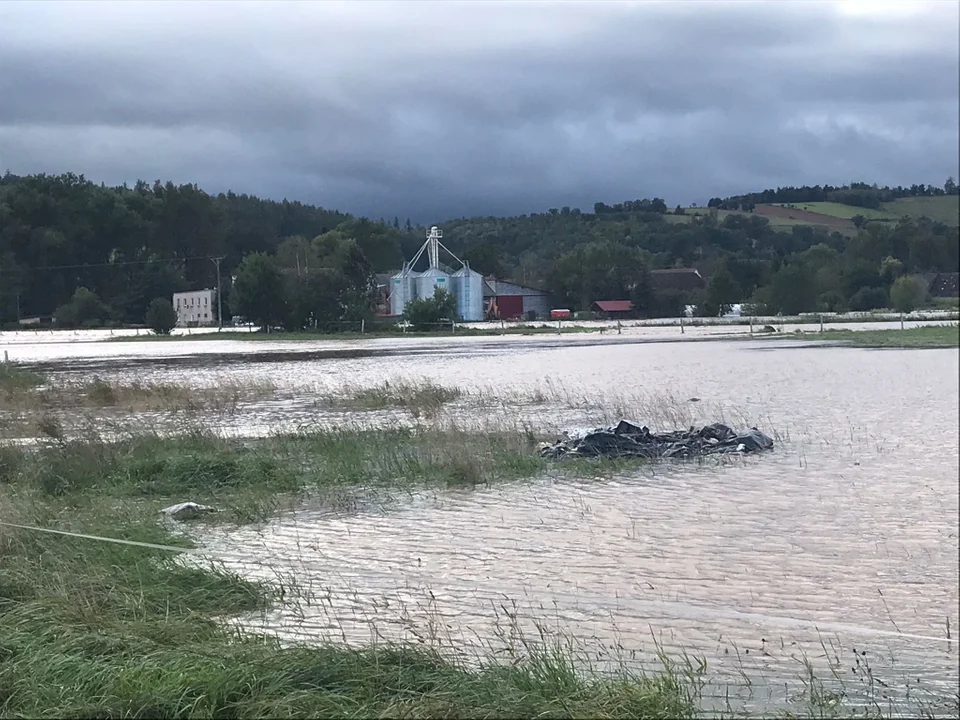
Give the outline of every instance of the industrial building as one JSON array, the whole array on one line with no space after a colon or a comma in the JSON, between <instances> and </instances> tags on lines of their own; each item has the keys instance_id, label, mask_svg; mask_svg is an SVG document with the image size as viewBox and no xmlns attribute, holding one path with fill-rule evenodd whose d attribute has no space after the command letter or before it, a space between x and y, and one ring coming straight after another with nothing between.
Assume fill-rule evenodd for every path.
<instances>
[{"instance_id":1,"label":"industrial building","mask_svg":"<svg viewBox=\"0 0 960 720\"><path fill-rule=\"evenodd\" d=\"M217 325L216 291L212 289L202 289L204 290L174 293L172 303L177 315L177 327Z\"/></svg>"},{"instance_id":2,"label":"industrial building","mask_svg":"<svg viewBox=\"0 0 960 720\"><path fill-rule=\"evenodd\" d=\"M540 320L550 316L551 306L548 294L541 290L498 280L488 277L484 282L484 302L487 316L505 319L511 319L524 318L532 316Z\"/></svg>"},{"instance_id":3,"label":"industrial building","mask_svg":"<svg viewBox=\"0 0 960 720\"><path fill-rule=\"evenodd\" d=\"M464 321L481 321L484 317L483 277L461 261L440 242L443 233L435 226L430 228L426 241L412 260L404 265L403 269L390 278L390 314L396 316L402 315L408 302L417 298L433 297L435 288L442 288L456 297L458 317ZM440 263L438 255L441 248L461 266L456 271ZM429 267L420 273L412 269L426 251Z\"/></svg>"}]
</instances>

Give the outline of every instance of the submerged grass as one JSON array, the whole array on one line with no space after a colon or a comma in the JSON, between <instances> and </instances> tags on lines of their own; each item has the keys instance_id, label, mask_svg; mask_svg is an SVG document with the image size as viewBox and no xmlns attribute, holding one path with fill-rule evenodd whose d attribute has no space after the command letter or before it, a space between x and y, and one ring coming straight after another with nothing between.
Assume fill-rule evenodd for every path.
<instances>
[{"instance_id":1,"label":"submerged grass","mask_svg":"<svg viewBox=\"0 0 960 720\"><path fill-rule=\"evenodd\" d=\"M653 677L623 672L601 675L577 669L564 648L530 644L512 664L482 661L469 666L442 657L427 645L389 644L360 648L328 644L282 647L275 639L228 629L216 617L263 610L283 601L276 587L242 579L212 563L202 567L184 563L177 553L16 529L0 525L0 717L622 717L659 718L692 716L695 702L678 675L667 670ZM111 491L119 488L132 493L193 489L210 484L233 488L260 481L276 489L279 477L274 465L252 464L239 453L232 463L225 458L226 447L209 438L185 438L178 449L153 438L140 445L64 445L20 457L4 451L0 481L0 521L184 547L190 543L161 523L152 508ZM296 438L285 449L332 451L339 447L337 439ZM434 446L421 458L410 457L400 468L413 473L441 450ZM74 503L79 494L89 499L80 513ZM339 468L355 467L345 451ZM364 454L354 440L354 453Z\"/></svg>"},{"instance_id":2,"label":"submerged grass","mask_svg":"<svg viewBox=\"0 0 960 720\"><path fill-rule=\"evenodd\" d=\"M822 332L810 333L797 332L789 336L842 342L856 347L873 348L954 348L960 346L960 327L955 323L945 325L931 325L905 329L867 330L854 331L839 329L830 329Z\"/></svg>"},{"instance_id":3,"label":"submerged grass","mask_svg":"<svg viewBox=\"0 0 960 720\"><path fill-rule=\"evenodd\" d=\"M429 381L416 382L402 381L391 382L387 381L372 387L345 390L320 400L317 403L367 410L380 410L398 408L406 410L415 418L434 418L445 405L462 397L464 393L460 388L441 386Z\"/></svg>"},{"instance_id":4,"label":"submerged grass","mask_svg":"<svg viewBox=\"0 0 960 720\"><path fill-rule=\"evenodd\" d=\"M235 413L241 404L266 398L277 390L273 384L265 381L247 382L223 382L211 387L198 387L185 384L143 381L127 382L96 377L80 382L51 382L43 376L23 370L5 371L6 365L0 364L0 411L20 413L47 412L57 410L104 409L131 413L161 411L211 411ZM4 371L10 373L5 381Z\"/></svg>"},{"instance_id":5,"label":"submerged grass","mask_svg":"<svg viewBox=\"0 0 960 720\"><path fill-rule=\"evenodd\" d=\"M42 375L31 371L9 362L0 362L0 393L7 394L18 391L23 391L32 389L44 383L45 379Z\"/></svg>"}]
</instances>

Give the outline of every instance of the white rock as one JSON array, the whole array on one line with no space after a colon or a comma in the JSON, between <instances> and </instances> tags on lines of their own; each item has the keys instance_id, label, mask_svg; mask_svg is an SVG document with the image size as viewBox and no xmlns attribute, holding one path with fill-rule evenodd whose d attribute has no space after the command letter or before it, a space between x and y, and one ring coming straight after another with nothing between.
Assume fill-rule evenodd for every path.
<instances>
[{"instance_id":1,"label":"white rock","mask_svg":"<svg viewBox=\"0 0 960 720\"><path fill-rule=\"evenodd\" d=\"M183 502L168 507L161 510L162 513L175 520L188 520L196 518L203 514L217 512L216 508L211 507L192 502Z\"/></svg>"}]
</instances>

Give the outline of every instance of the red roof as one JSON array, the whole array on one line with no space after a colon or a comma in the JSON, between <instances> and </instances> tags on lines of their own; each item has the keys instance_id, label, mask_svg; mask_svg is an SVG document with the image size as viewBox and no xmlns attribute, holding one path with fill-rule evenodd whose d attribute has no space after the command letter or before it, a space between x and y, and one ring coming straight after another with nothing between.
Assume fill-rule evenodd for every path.
<instances>
[{"instance_id":1,"label":"red roof","mask_svg":"<svg viewBox=\"0 0 960 720\"><path fill-rule=\"evenodd\" d=\"M608 312L628 312L632 310L632 302L628 300L610 300L608 301L596 301L595 304L601 311Z\"/></svg>"}]
</instances>

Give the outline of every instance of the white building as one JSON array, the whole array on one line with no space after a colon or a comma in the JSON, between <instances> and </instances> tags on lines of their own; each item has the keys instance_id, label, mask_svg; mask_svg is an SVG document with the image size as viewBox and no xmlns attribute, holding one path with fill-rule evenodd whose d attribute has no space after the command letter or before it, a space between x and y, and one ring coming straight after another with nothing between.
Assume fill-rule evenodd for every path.
<instances>
[{"instance_id":1,"label":"white building","mask_svg":"<svg viewBox=\"0 0 960 720\"><path fill-rule=\"evenodd\" d=\"M212 325L217 325L216 291L212 289L205 289L196 291L173 293L173 306L177 314L177 327Z\"/></svg>"}]
</instances>

